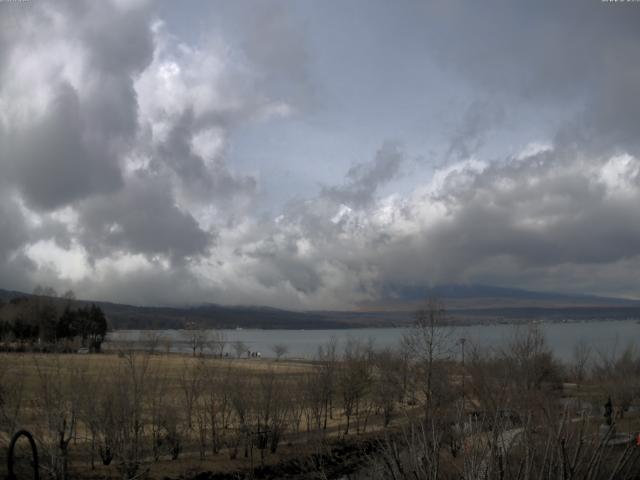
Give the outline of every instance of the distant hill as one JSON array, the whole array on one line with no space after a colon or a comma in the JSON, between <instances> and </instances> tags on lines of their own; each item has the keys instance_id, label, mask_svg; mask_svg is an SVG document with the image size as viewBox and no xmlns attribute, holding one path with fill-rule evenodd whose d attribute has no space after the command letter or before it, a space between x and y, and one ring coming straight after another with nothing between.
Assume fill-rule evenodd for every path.
<instances>
[{"instance_id":1,"label":"distant hill","mask_svg":"<svg viewBox=\"0 0 640 480\"><path fill-rule=\"evenodd\" d=\"M231 307L216 305L206 305L190 307L173 308L167 307L143 307L97 302L107 315L114 328L147 329L166 329L199 326L213 328L239 328L280 329L317 329L350 328L351 324L331 319L324 315L312 312L297 312L265 307Z\"/></svg>"},{"instance_id":2,"label":"distant hill","mask_svg":"<svg viewBox=\"0 0 640 480\"><path fill-rule=\"evenodd\" d=\"M453 284L430 287L402 286L392 286L387 288L385 298L379 301L371 303L367 307L373 310L414 310L428 297L439 298L451 309L504 308L523 308L528 307L545 308L605 306L626 307L640 306L640 301L627 299L573 293L569 294L564 293L533 291L514 288L472 284L460 285Z\"/></svg>"},{"instance_id":3,"label":"distant hill","mask_svg":"<svg viewBox=\"0 0 640 480\"><path fill-rule=\"evenodd\" d=\"M452 321L464 323L522 322L537 320L547 321L580 320L640 319L640 301L588 295L551 293L482 285L444 285L430 288L408 287L391 290L388 300L366 305L356 311L292 311L266 307L242 306L224 306L213 304L179 307L136 306L106 302L79 301L82 303L96 303L105 311L112 329L177 329L194 327L209 328L310 329L333 329L365 327L404 326L412 322L414 312L429 295L443 300ZM0 300L6 301L16 297L31 296L24 293L0 289Z\"/></svg>"},{"instance_id":4,"label":"distant hill","mask_svg":"<svg viewBox=\"0 0 640 480\"><path fill-rule=\"evenodd\" d=\"M137 306L98 301L78 300L79 304L95 303L104 311L108 318L110 327L114 329L178 329L195 327L218 328L300 329L320 329L349 328L357 325L340 320L335 320L325 313L288 311L269 307L222 306L214 304L180 307ZM6 302L13 298L33 296L26 293L0 289L0 299Z\"/></svg>"}]
</instances>

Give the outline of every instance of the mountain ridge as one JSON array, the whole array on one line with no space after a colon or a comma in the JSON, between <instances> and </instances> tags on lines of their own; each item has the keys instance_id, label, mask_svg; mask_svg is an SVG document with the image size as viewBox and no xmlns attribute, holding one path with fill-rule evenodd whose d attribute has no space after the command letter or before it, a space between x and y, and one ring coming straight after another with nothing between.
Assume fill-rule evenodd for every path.
<instances>
[{"instance_id":1,"label":"mountain ridge","mask_svg":"<svg viewBox=\"0 0 640 480\"><path fill-rule=\"evenodd\" d=\"M372 303L353 310L288 310L267 306L245 305L222 305L210 303L182 306L142 306L100 301L78 300L80 304L94 303L102 308L108 316L112 329L148 329L215 328L304 329L334 329L368 327L403 326L411 323L415 309L419 308L426 297L433 296L442 300L452 320L464 323L521 322L535 320L599 320L629 318L640 318L640 301L584 294L569 294L533 291L521 289L486 285L458 285L453 284L424 288L422 297L417 296L419 287L410 287L403 298L396 293L393 302ZM32 295L17 291L0 289L0 299L6 301L16 297L28 297Z\"/></svg>"}]
</instances>

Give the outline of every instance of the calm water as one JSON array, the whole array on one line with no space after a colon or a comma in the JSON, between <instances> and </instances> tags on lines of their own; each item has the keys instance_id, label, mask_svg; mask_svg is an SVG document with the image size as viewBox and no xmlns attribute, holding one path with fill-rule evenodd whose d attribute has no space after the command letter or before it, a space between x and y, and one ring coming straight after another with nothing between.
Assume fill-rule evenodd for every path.
<instances>
[{"instance_id":1,"label":"calm water","mask_svg":"<svg viewBox=\"0 0 640 480\"><path fill-rule=\"evenodd\" d=\"M260 352L265 357L273 356L272 348L273 344L286 344L289 350L287 357L304 358L312 358L320 346L335 338L341 346L350 338L366 341L371 340L377 348L395 347L408 330L404 328L367 328L362 329L320 330L262 330L254 329L232 330L223 330L226 341L230 344L239 340L245 343L249 350ZM595 350L603 353L620 352L628 346L640 340L640 325L634 321L609 321L603 322L549 323L540 325L546 336L548 342L557 357L564 360L571 360L574 348L580 342L586 342ZM453 328L449 339L453 345L459 338L465 338L467 350L472 344L484 348L501 348L508 344L518 330L526 329L526 326L501 325L476 325ZM139 342L149 338L149 334L157 334L171 340L171 350L176 351L189 351L185 331L175 330L151 331L129 330L111 332L107 338L106 348L115 347L118 342ZM226 349L232 354L231 345Z\"/></svg>"}]
</instances>

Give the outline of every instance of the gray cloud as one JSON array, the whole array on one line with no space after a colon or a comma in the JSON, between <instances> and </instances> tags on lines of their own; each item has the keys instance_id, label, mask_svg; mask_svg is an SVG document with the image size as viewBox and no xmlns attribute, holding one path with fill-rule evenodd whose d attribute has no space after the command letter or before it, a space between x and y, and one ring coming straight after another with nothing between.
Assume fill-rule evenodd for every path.
<instances>
[{"instance_id":1,"label":"gray cloud","mask_svg":"<svg viewBox=\"0 0 640 480\"><path fill-rule=\"evenodd\" d=\"M608 168L606 163L592 164L588 169L577 159L556 164L539 162L540 158L533 156L520 161L511 161L503 165L492 165L482 172L468 175L460 189L447 191L447 195L425 198L424 203L437 202L446 207L448 214L417 236L396 236L382 259L385 281L419 284L427 279L432 283L491 280L506 284L518 273L525 279L530 272L536 272L536 286L542 286L546 278L561 286L559 279L579 267L613 264L639 256L640 224L635 205L639 198L637 184L638 160L632 159L620 176L628 176L628 187L607 185L597 175ZM626 194L617 193L621 188L629 188ZM598 288L596 279L588 289ZM502 267L507 267L507 271L500 273Z\"/></svg>"},{"instance_id":2,"label":"gray cloud","mask_svg":"<svg viewBox=\"0 0 640 480\"><path fill-rule=\"evenodd\" d=\"M438 73L454 87L393 92L407 105L428 109L438 95L448 95L446 121L437 109L423 113L445 139L435 146L427 134L422 142L383 143L368 161L352 164L362 154L346 149L342 160L326 157L326 168L345 173L313 191L301 191L274 217L254 215L260 201L259 167L270 168L261 143L296 141L294 161L304 163L305 139L291 139L299 132L314 132L322 141L339 143L336 128L317 112L321 104L313 69L331 67L331 50L306 42L314 32L301 22L305 7L291 8L280 2L264 4L245 18L246 7L224 7L234 33L177 37L156 17L153 3L126 7L118 3L35 2L32 8L11 11L24 28L0 31L0 286L23 288L33 283L57 282L80 289L80 295L138 303L179 303L188 302L259 303L298 308L343 308L376 299L395 287L467 281L605 293L633 294L640 257L640 166L638 144L640 119L638 25L640 10L632 5L575 2L540 2L525 5L497 0L483 5L456 1L417 3L410 8L394 7L398 23L417 30L380 52L371 48L363 62L372 72L346 82L353 90L373 72L385 70L385 82L415 73L386 57L408 55L407 63L419 70L426 56L439 59ZM430 181L426 171L412 178L402 174L408 154L441 151ZM354 31L374 34L387 18L371 19L382 8L375 7ZM395 108L390 99L366 97L339 112L358 110L366 100L383 106L366 112ZM383 118L395 139L394 122L407 113L400 107ZM294 133L284 141L275 133L290 127ZM517 145L530 127L528 150ZM387 136L372 128L370 143ZM513 122L520 128L517 142L510 137ZM338 78L344 73L338 68L322 75ZM492 158L482 158L490 141ZM383 92L382 85L362 92ZM430 77L429 65L419 78Z\"/></svg>"},{"instance_id":3,"label":"gray cloud","mask_svg":"<svg viewBox=\"0 0 640 480\"><path fill-rule=\"evenodd\" d=\"M151 263L169 259L173 269L207 255L215 237L215 225L235 218L252 203L258 184L253 176L234 173L227 163L227 136L240 124L287 113L286 103L263 96L254 74L225 57L226 53L215 44L189 50L155 22L147 3L127 6L114 2L87 3L61 2L40 2L32 8L16 12L16 18L29 28L15 31L0 50L3 95L0 100L10 107L0 122L0 163L9 193L20 198L38 222L31 228L22 225L25 234L16 242L7 230L7 243L21 247L52 239L62 250L85 252L90 265L119 256L143 255ZM41 278L56 275L49 265L39 265ZM284 43L280 27L267 29ZM269 65L258 61L261 72ZM202 134L204 146L195 145Z\"/></svg>"},{"instance_id":4,"label":"gray cloud","mask_svg":"<svg viewBox=\"0 0 640 480\"><path fill-rule=\"evenodd\" d=\"M152 264L148 267L139 268L134 271L124 273L115 269L107 269L100 278L87 278L84 288L85 295L89 298L107 301L117 299L122 302L133 305L185 305L202 303L205 297L219 293L210 289L205 289L197 277L185 265L174 265L171 269L167 269L158 264Z\"/></svg>"},{"instance_id":5,"label":"gray cloud","mask_svg":"<svg viewBox=\"0 0 640 480\"><path fill-rule=\"evenodd\" d=\"M447 155L453 157L458 160L468 158L482 146L486 134L500 122L504 119L505 113L503 108L499 105L493 102L485 100L473 102L466 111L459 124L451 136Z\"/></svg>"},{"instance_id":6,"label":"gray cloud","mask_svg":"<svg viewBox=\"0 0 640 480\"><path fill-rule=\"evenodd\" d=\"M31 287L31 275L35 270L35 266L22 252L23 245L28 242L30 235L29 228L17 205L7 196L0 193L0 282L17 290Z\"/></svg>"},{"instance_id":7,"label":"gray cloud","mask_svg":"<svg viewBox=\"0 0 640 480\"><path fill-rule=\"evenodd\" d=\"M482 5L465 2L431 2L422 6L429 18L436 20L429 38L434 52L446 66L460 72L466 80L498 95L515 95L527 101L566 105L570 102L583 104L578 117L558 133L557 141L610 149L623 146L637 148L639 107L637 97L633 93L638 77L637 25L640 20L640 11L632 5L616 5L605 2L582 2L578 0L563 2L544 1L526 5L496 0Z\"/></svg>"},{"instance_id":8,"label":"gray cloud","mask_svg":"<svg viewBox=\"0 0 640 480\"><path fill-rule=\"evenodd\" d=\"M10 164L5 167L28 203L37 209L49 210L64 206L94 193L113 191L123 184L116 158L110 158L101 145L96 145L88 138L82 138L85 125L77 93L69 84L60 84L54 93L55 97L49 106L43 118L29 128L13 135L6 155Z\"/></svg>"},{"instance_id":9,"label":"gray cloud","mask_svg":"<svg viewBox=\"0 0 640 480\"><path fill-rule=\"evenodd\" d=\"M165 141L161 142L155 151L154 159L161 159L179 178L187 195L197 200L204 199L228 206L233 205L235 197L251 197L255 195L257 188L257 181L252 176L244 175L236 175L231 172L225 161L225 150L213 155L208 161L194 151L191 144L194 136L210 128L220 127L225 132L227 127L217 118L195 119L192 110L186 110L172 127Z\"/></svg>"},{"instance_id":10,"label":"gray cloud","mask_svg":"<svg viewBox=\"0 0 640 480\"><path fill-rule=\"evenodd\" d=\"M19 211L18 206L3 196L0 202L0 231L2 234L0 237L0 259L6 261L10 254L21 247L29 239L29 230L22 216Z\"/></svg>"},{"instance_id":11,"label":"gray cloud","mask_svg":"<svg viewBox=\"0 0 640 480\"><path fill-rule=\"evenodd\" d=\"M94 255L101 257L110 255L114 250L142 254L150 256L165 255L175 263L185 258L205 254L212 240L212 234L201 229L195 219L188 213L183 212L176 206L172 197L170 185L160 179L155 179L142 174L128 181L125 189L110 197L96 197L85 202L80 208L81 223L83 231L83 243Z\"/></svg>"},{"instance_id":12,"label":"gray cloud","mask_svg":"<svg viewBox=\"0 0 640 480\"><path fill-rule=\"evenodd\" d=\"M16 12L25 27L6 46L0 70L3 84L14 105L9 111L13 113L5 125L0 156L5 171L28 203L36 209L51 210L67 205L95 193L109 192L121 187L120 157L127 145L136 135L136 103L131 76L142 69L151 59L152 47L145 9L132 8L124 11L107 2L92 4L64 2L53 4L37 2L33 7ZM34 110L44 110L42 114L34 114Z\"/></svg>"},{"instance_id":13,"label":"gray cloud","mask_svg":"<svg viewBox=\"0 0 640 480\"><path fill-rule=\"evenodd\" d=\"M336 202L355 207L361 207L369 203L375 198L378 188L391 180L399 173L401 165L404 159L404 155L399 146L392 142L385 142L377 152L373 160L368 162L355 165L347 171L347 183L342 186L324 187L322 195Z\"/></svg>"},{"instance_id":14,"label":"gray cloud","mask_svg":"<svg viewBox=\"0 0 640 480\"><path fill-rule=\"evenodd\" d=\"M570 290L574 284L582 290L611 293L610 285L599 285L604 278L612 278L616 269L620 270L619 284L632 279L626 262L635 262L640 255L640 219L636 206L640 198L640 160L629 156L606 159L585 159L581 152L567 158L567 151L548 150L517 159L509 158L480 169L465 167L445 173L443 182L422 193L389 202L383 199L341 213L338 220L329 213L339 211L336 203L326 203L324 191L314 200L308 200L282 220L273 232L264 231L264 238L244 253L259 260L251 274L268 287L289 281L314 304L324 301L329 291L341 302L365 301L379 298L398 285L420 286L454 282L488 282ZM583 278L576 282L576 272L600 272L591 281ZM323 268L330 264L331 276L324 275ZM342 291L339 285L349 285L349 289Z\"/></svg>"}]
</instances>

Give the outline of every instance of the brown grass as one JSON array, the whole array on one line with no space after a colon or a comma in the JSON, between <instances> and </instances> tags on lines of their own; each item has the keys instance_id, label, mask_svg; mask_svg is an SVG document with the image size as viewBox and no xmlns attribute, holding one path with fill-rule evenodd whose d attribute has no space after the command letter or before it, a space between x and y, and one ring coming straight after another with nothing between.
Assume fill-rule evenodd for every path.
<instances>
[{"instance_id":1,"label":"brown grass","mask_svg":"<svg viewBox=\"0 0 640 480\"><path fill-rule=\"evenodd\" d=\"M109 381L110 377L120 372L124 360L116 351L97 355L75 354L0 353L0 383L3 374L19 378L23 389L22 427L33 431L42 430L42 414L32 409L32 400L39 392L41 374L48 372L82 372L88 379ZM205 362L207 366L224 370L230 369L233 375L247 375L257 381L262 373L274 372L285 380L282 385L294 395L297 379L317 368L312 362L263 359L200 358L184 354L155 354L148 356L150 374L163 376L167 383L162 393L179 404L183 393L180 386L180 379L191 367L200 362ZM150 478L176 477L199 471L235 471L249 469L252 463L251 458L245 458L242 447L237 458L231 461L228 450L223 449L216 456L208 452L204 460L200 459L194 438L185 442L184 449L178 460L169 460L165 455L157 463L149 460L144 462L150 469ZM304 425L299 434L287 431L276 454L266 453L265 464L274 464L286 459L299 458L302 451L320 439L335 438L342 435L345 423L340 407L335 405L333 418L328 421L326 431L307 433ZM90 470L87 445L88 431L83 425L78 425L79 439L72 444L70 451L74 475L89 478L113 478L117 476L114 465L103 467L97 459L95 471ZM373 416L368 425L369 432L381 429L381 420ZM260 451L253 449L253 466L260 465ZM7 435L0 431L0 448L8 443Z\"/></svg>"}]
</instances>

